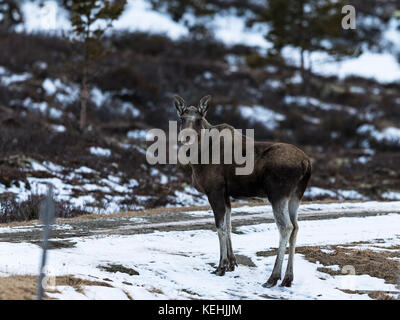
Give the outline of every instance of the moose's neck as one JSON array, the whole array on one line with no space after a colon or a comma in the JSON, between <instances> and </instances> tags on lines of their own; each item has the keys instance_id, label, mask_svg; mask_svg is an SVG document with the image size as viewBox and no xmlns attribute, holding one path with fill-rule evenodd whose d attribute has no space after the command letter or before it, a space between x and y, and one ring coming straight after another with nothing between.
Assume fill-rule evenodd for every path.
<instances>
[{"instance_id":1,"label":"moose's neck","mask_svg":"<svg viewBox=\"0 0 400 320\"><path fill-rule=\"evenodd\" d=\"M203 119L203 125L204 129L211 129L213 126L205 119Z\"/></svg>"},{"instance_id":2,"label":"moose's neck","mask_svg":"<svg viewBox=\"0 0 400 320\"><path fill-rule=\"evenodd\" d=\"M191 163L189 164L193 171L194 170L200 170L205 167L209 165L205 164L198 163L200 164L193 164ZM198 148L199 162L200 160L202 151L202 143L201 134L199 134L198 139ZM202 127L204 127L201 129L207 129L209 130L215 127L216 126L211 125L206 119L203 119ZM211 154L212 150L210 149L209 154ZM210 147L211 149L211 146Z\"/></svg>"}]
</instances>

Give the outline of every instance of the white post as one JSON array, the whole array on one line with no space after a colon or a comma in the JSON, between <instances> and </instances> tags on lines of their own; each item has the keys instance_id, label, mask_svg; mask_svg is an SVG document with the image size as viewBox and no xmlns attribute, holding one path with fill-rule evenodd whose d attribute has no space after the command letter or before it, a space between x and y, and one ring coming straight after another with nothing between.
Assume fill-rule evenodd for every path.
<instances>
[{"instance_id":1,"label":"white post","mask_svg":"<svg viewBox=\"0 0 400 320\"><path fill-rule=\"evenodd\" d=\"M37 288L37 300L43 300L44 289L43 282L45 278L45 269L47 256L48 244L51 229L51 225L53 222L55 215L55 204L53 198L53 187L50 183L48 186L48 191L46 199L42 203L40 207L40 219L44 225L43 229L42 238L42 257L40 267L38 283Z\"/></svg>"}]
</instances>

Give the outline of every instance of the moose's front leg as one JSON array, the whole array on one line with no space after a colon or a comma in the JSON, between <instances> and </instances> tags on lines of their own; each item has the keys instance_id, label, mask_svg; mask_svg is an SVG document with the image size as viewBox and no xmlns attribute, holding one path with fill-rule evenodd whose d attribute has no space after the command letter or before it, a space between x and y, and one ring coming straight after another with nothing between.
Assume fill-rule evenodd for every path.
<instances>
[{"instance_id":1,"label":"moose's front leg","mask_svg":"<svg viewBox=\"0 0 400 320\"><path fill-rule=\"evenodd\" d=\"M235 255L234 255L232 246L231 235L231 205L228 197L226 200L225 226L226 224L227 234L227 253L228 257L229 265L228 271L234 271L236 266L238 266Z\"/></svg>"},{"instance_id":2,"label":"moose's front leg","mask_svg":"<svg viewBox=\"0 0 400 320\"><path fill-rule=\"evenodd\" d=\"M226 220L226 212L225 199L223 190L219 191L215 191L207 194L209 201L214 213L215 221L216 226L219 240L220 248L220 259L219 264L217 268L214 273L220 276L224 276L225 272L229 270L228 249L227 243L228 239L228 230Z\"/></svg>"}]
</instances>

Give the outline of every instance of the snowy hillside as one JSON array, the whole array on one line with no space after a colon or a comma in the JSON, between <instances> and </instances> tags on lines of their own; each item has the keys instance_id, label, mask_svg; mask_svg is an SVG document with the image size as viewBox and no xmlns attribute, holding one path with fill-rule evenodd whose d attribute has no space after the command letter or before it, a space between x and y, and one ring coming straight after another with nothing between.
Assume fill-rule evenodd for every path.
<instances>
[{"instance_id":1,"label":"snowy hillside","mask_svg":"<svg viewBox=\"0 0 400 320\"><path fill-rule=\"evenodd\" d=\"M245 27L245 21L232 10L218 13L215 18L200 18L201 22L211 26L216 39L195 40L184 23L176 23L165 13L153 10L146 0L129 0L127 9L115 23L116 31L108 40L113 46L110 55L94 74L89 87L88 128L84 134L78 128L80 105L80 70L71 61L79 58L73 44L60 36L60 31L71 27L66 13L53 0L48 0L42 8L36 2L24 1L25 24L17 26L17 33L3 34L0 61L0 217L5 223L11 219L22 220L37 218L37 207L48 183L53 183L61 217L88 213L110 213L160 207L175 207L207 204L207 198L191 187L190 173L179 167L167 165L151 166L146 161L146 132L152 128L167 128L169 120L177 120L171 97L178 92L191 104L207 93L213 96L207 117L212 124L228 123L240 129L253 128L257 140L281 141L297 145L313 158L313 175L304 200L400 200L398 157L400 146L400 103L398 81L400 74L396 44L379 54L367 51L362 56L339 63L326 61L326 57L317 52L312 55L313 75L310 95L306 96L303 91L297 51L288 49L284 53L285 63L268 61L263 53L271 46L264 38L265 31L257 25L250 29ZM399 33L393 21L383 38L394 42ZM195 16L186 13L185 18L189 24L194 22ZM346 77L354 73L361 77Z\"/></svg>"},{"instance_id":2,"label":"snowy hillside","mask_svg":"<svg viewBox=\"0 0 400 320\"><path fill-rule=\"evenodd\" d=\"M391 53L375 53L366 51L359 58L348 59L343 62L333 62L325 55L315 51L310 58L315 73L323 75L335 75L341 78L352 75L368 78L373 78L381 82L391 82L400 80L400 67L394 55L400 52L397 39L400 39L400 33L397 29L393 20L383 38L395 45ZM147 0L128 0L127 11L114 23L115 29L147 32L155 34L164 34L175 40L188 35L188 27L181 23L174 22L168 15L153 10ZM241 44L258 47L261 51L272 46L263 36L267 30L258 26L247 28L243 18L236 16L235 11L231 10L217 15L213 19L204 17L204 24L209 25L217 39L228 45ZM51 32L57 30L70 30L70 25L67 14L54 0L46 0L44 8L34 3L26 3L23 8L26 18L25 25L19 28L30 32L42 31ZM289 48L283 54L297 66L300 64L299 51ZM185 14L185 21L191 22L196 19L191 14Z\"/></svg>"}]
</instances>

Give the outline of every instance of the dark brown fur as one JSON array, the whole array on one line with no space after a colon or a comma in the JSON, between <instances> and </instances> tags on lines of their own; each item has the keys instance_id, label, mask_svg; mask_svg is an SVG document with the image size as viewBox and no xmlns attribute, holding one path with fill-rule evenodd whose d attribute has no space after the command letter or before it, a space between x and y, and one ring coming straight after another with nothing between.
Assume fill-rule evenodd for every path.
<instances>
[{"instance_id":1,"label":"dark brown fur","mask_svg":"<svg viewBox=\"0 0 400 320\"><path fill-rule=\"evenodd\" d=\"M226 232L230 232L230 226L226 226L227 218L230 225L230 197L238 198L249 197L268 198L274 209L275 219L282 235L286 238L295 230L293 244L298 230L296 201L300 201L304 193L311 175L311 162L309 157L301 150L290 144L270 142L254 142L254 171L249 175L235 175L236 164L191 164L193 185L201 192L206 194L214 213L215 221L218 231L228 227ZM216 128L220 131L224 129L235 130L234 128L226 124L214 126L210 125L205 118L209 97L202 98L198 107L186 107L182 98L177 97L175 103L178 113L182 120L181 129L190 128L195 129L200 138L200 130ZM236 263L231 246L230 235L226 235L221 231L220 244L221 246L221 237L227 237L227 260L222 252L219 266L216 273L222 275L227 271L233 270ZM267 286L275 285L280 276L281 260L279 263L277 258L276 266ZM288 272L283 285L290 286L293 277L292 272ZM290 219L284 211L288 211L286 207L291 205L296 208L290 211ZM286 198L285 209L281 209L281 204ZM224 146L221 142L221 155ZM225 217L229 210L229 218ZM245 145L246 138L242 137ZM222 244L221 251L225 248ZM241 150L246 150L244 146Z\"/></svg>"}]
</instances>

